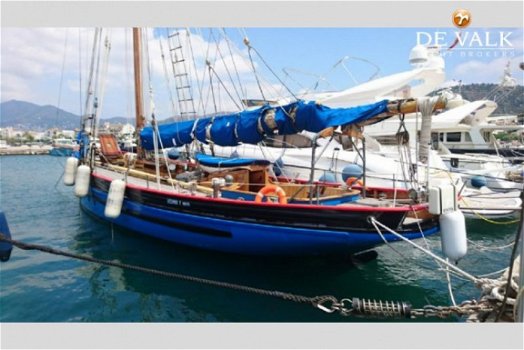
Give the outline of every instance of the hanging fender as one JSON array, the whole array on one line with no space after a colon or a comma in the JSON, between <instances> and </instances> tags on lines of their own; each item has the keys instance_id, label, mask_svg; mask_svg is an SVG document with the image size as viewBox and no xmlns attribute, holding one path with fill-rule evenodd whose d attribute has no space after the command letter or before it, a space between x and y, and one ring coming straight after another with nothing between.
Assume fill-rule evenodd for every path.
<instances>
[{"instance_id":1,"label":"hanging fender","mask_svg":"<svg viewBox=\"0 0 524 350\"><path fill-rule=\"evenodd\" d=\"M257 203L261 203L264 197L270 194L275 194L278 196L280 205L281 204L287 204L287 200L285 191L280 187L275 185L266 185L258 192L255 198L255 202Z\"/></svg>"}]
</instances>

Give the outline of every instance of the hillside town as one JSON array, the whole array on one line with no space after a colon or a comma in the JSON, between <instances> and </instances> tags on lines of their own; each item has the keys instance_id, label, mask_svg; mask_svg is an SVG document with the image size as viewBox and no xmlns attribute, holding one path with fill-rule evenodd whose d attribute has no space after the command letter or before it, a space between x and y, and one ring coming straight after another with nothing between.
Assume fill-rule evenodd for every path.
<instances>
[{"instance_id":1,"label":"hillside town","mask_svg":"<svg viewBox=\"0 0 524 350\"><path fill-rule=\"evenodd\" d=\"M77 143L76 139L79 129L70 130L57 128L51 128L44 131L21 130L13 127L4 127L0 129L0 155L44 154L49 154L54 149L64 148L73 150L76 149ZM134 126L128 123L124 124L116 123L104 122L100 128L100 133L111 133L117 135L119 139L122 143L132 138L135 131Z\"/></svg>"}]
</instances>

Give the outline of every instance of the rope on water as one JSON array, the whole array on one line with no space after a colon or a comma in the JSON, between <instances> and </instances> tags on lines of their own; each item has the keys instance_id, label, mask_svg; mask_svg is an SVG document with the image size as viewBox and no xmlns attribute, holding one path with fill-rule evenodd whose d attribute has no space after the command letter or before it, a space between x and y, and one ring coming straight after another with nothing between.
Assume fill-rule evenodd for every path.
<instances>
[{"instance_id":1,"label":"rope on water","mask_svg":"<svg viewBox=\"0 0 524 350\"><path fill-rule=\"evenodd\" d=\"M486 251L503 250L507 248L511 247L516 243L513 241L503 246L489 247L485 246L477 243L469 239L467 239L468 244L470 244L472 245L480 251ZM501 272L505 270L507 269L503 269Z\"/></svg>"},{"instance_id":2,"label":"rope on water","mask_svg":"<svg viewBox=\"0 0 524 350\"><path fill-rule=\"evenodd\" d=\"M7 242L23 250L35 250L55 255L62 256L98 264L120 268L147 273L159 276L173 278L215 286L263 295L275 297L300 303L307 303L315 305L321 300L328 298L331 300L332 296L323 296L309 297L295 294L269 290L220 281L213 280L171 272L162 271L154 269L133 265L107 260L100 259L89 256L78 254L56 249L51 247L23 242L17 240L9 239L0 233L0 241Z\"/></svg>"},{"instance_id":3,"label":"rope on water","mask_svg":"<svg viewBox=\"0 0 524 350\"><path fill-rule=\"evenodd\" d=\"M449 268L455 272L470 280L475 283L479 283L479 279L454 265L451 264L442 258L436 255L430 251L422 247L401 235L385 225L375 219L375 218L371 217L370 219L373 224L376 224L384 229L390 233L394 235L418 249L422 251Z\"/></svg>"},{"instance_id":4,"label":"rope on water","mask_svg":"<svg viewBox=\"0 0 524 350\"><path fill-rule=\"evenodd\" d=\"M476 210L471 209L472 212L479 218L491 224L504 225L509 225L513 224L518 223L520 222L520 218L518 219L502 221L497 221L490 219L486 217L481 214ZM467 199L463 197L459 200L462 202L467 206L469 205ZM523 204L520 205L524 205L524 202Z\"/></svg>"},{"instance_id":5,"label":"rope on water","mask_svg":"<svg viewBox=\"0 0 524 350\"><path fill-rule=\"evenodd\" d=\"M273 297L302 304L309 304L326 313L337 313L343 316L396 317L408 318L425 317L435 317L446 318L453 315L458 316L469 315L480 312L493 312L493 307L484 301L466 301L457 306L439 306L427 305L420 309L412 309L411 304L406 302L377 300L354 298L344 298L340 300L331 295L324 295L311 297L290 293L253 287L170 272L163 271L112 261L99 259L92 257L64 251L41 245L33 244L10 239L0 233L0 241L7 242L23 250L36 250L47 253L103 265L147 273L163 277L175 278L186 281L200 283L213 286Z\"/></svg>"},{"instance_id":6,"label":"rope on water","mask_svg":"<svg viewBox=\"0 0 524 350\"><path fill-rule=\"evenodd\" d=\"M513 274L513 269L518 263L518 258L515 260L515 252L519 238L516 239L511 260L511 264L504 274L498 279L492 279L477 277L470 274L451 264L445 260L404 237L375 219L371 218L371 222L381 235L380 231L376 225L379 226L422 251L445 265L447 271L459 274L475 283L476 286L482 290L482 296L479 303L485 305L478 309L476 315L488 315L496 310L497 315L494 321L498 322L500 318L506 311L506 305L513 305L513 314L515 313L517 301L521 298L518 284L513 280L517 278ZM452 306L444 311L439 306L431 312L441 311L445 313L450 312L457 314L458 310L452 311L454 307L460 307L466 305L470 305L468 301L461 304ZM510 295L517 294L517 298L510 297ZM418 314L418 316L428 316L425 314ZM471 312L469 315L475 314L475 312Z\"/></svg>"}]
</instances>

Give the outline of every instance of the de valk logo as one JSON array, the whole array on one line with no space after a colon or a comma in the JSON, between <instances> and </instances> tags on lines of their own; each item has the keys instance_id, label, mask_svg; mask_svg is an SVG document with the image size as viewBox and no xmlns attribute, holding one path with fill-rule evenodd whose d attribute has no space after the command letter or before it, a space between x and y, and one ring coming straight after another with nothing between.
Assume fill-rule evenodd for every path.
<instances>
[{"instance_id":1,"label":"de valk logo","mask_svg":"<svg viewBox=\"0 0 524 350\"><path fill-rule=\"evenodd\" d=\"M466 28L471 22L471 18L472 20L471 14L468 10L464 9L458 9L452 13L452 20L455 26L459 28Z\"/></svg>"}]
</instances>

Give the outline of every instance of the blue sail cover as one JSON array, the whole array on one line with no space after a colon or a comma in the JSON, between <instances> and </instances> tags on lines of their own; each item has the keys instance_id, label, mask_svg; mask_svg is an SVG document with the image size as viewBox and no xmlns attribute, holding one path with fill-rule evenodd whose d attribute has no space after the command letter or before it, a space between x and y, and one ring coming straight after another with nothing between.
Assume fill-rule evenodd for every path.
<instances>
[{"instance_id":1,"label":"blue sail cover","mask_svg":"<svg viewBox=\"0 0 524 350\"><path fill-rule=\"evenodd\" d=\"M276 109L275 121L278 126L278 134L294 134L303 130L311 132L319 132L329 127L336 127L359 123L363 122L387 111L388 100L386 100L373 104L349 108L331 108L311 102L307 103L301 101ZM268 131L266 126L263 128Z\"/></svg>"},{"instance_id":2,"label":"blue sail cover","mask_svg":"<svg viewBox=\"0 0 524 350\"><path fill-rule=\"evenodd\" d=\"M264 106L258 109L246 111L242 111L236 126L236 133L238 142L246 143L251 144L256 144L264 139L264 135L258 131L258 127L259 121L267 111L271 109L269 106Z\"/></svg>"},{"instance_id":3,"label":"blue sail cover","mask_svg":"<svg viewBox=\"0 0 524 350\"><path fill-rule=\"evenodd\" d=\"M223 116L202 118L195 121L184 121L158 126L164 148L176 147L191 143L195 139L205 143L209 141L221 146L235 146L241 143L257 144L264 138L264 134L271 135L275 134L286 135L298 133L302 131L319 132L330 127L344 126L363 122L387 111L388 100L384 100L377 103L349 108L331 108L311 102L298 101L284 106L272 107L267 105L257 109ZM153 150L153 127L146 127L141 132L141 141L144 149ZM267 123L265 116L273 110L276 129Z\"/></svg>"},{"instance_id":4,"label":"blue sail cover","mask_svg":"<svg viewBox=\"0 0 524 350\"><path fill-rule=\"evenodd\" d=\"M218 157L205 154L196 154L195 159L201 164L206 166L215 167L221 167L225 168L230 167L234 167L250 165L268 165L271 163L266 160L262 160L251 158L232 158Z\"/></svg>"},{"instance_id":5,"label":"blue sail cover","mask_svg":"<svg viewBox=\"0 0 524 350\"><path fill-rule=\"evenodd\" d=\"M170 147L176 147L191 143L193 139L192 132L195 121L184 121L175 123L159 125L158 127L161 141L163 146L167 148ZM142 129L140 134L142 147L148 150L154 149L153 134L153 127L147 127Z\"/></svg>"}]
</instances>

